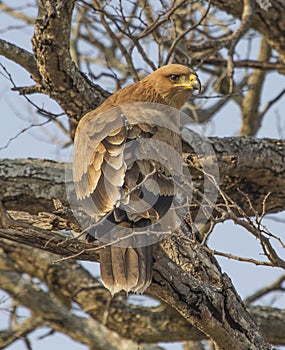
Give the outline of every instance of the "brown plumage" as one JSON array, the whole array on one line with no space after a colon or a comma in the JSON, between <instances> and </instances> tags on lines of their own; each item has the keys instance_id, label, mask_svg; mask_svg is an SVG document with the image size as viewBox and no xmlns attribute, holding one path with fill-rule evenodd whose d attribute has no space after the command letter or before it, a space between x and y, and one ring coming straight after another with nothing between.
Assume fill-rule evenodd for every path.
<instances>
[{"instance_id":1,"label":"brown plumage","mask_svg":"<svg viewBox=\"0 0 285 350\"><path fill-rule=\"evenodd\" d=\"M174 195L174 187L170 172L165 165L152 159L147 159L151 153L166 154L173 159L172 167L176 167L175 162L175 154L181 154L180 138L177 132L179 115L174 109L167 110L167 106L180 109L195 89L200 90L200 83L194 70L182 65L172 64L160 68L141 81L121 89L108 98L102 105L87 114L81 119L76 132L74 148L73 174L77 198L82 204L85 210L97 222L107 215L106 225L98 226L92 234L104 243L126 236L126 232L147 228L158 223L162 217L166 217ZM105 246L100 251L100 264L102 281L112 294L122 290L142 293L151 284L152 270L152 243L159 238L149 239L149 235L135 235L119 244ZM163 105L158 111L154 111L151 106L145 106L137 102L157 103ZM151 138L151 145L131 143ZM115 224L117 229L114 235L109 237L111 229ZM153 181L143 181L148 179Z\"/></svg>"}]
</instances>

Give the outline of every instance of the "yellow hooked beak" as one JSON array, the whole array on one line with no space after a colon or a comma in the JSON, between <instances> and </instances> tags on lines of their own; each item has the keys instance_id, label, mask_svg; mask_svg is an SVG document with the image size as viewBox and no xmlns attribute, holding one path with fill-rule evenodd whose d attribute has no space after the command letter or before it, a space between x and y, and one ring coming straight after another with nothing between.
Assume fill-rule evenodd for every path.
<instances>
[{"instance_id":1,"label":"yellow hooked beak","mask_svg":"<svg viewBox=\"0 0 285 350\"><path fill-rule=\"evenodd\" d=\"M181 87L192 90L198 90L200 94L201 90L201 83L197 76L198 75L192 74L191 73L189 77L185 77L185 80L182 82L176 83L175 86L177 87Z\"/></svg>"}]
</instances>

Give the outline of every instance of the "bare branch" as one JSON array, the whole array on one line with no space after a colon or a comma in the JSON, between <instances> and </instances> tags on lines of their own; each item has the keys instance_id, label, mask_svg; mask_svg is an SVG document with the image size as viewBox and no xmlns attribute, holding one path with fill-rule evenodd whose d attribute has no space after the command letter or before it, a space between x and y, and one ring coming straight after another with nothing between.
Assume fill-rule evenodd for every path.
<instances>
[{"instance_id":1,"label":"bare branch","mask_svg":"<svg viewBox=\"0 0 285 350\"><path fill-rule=\"evenodd\" d=\"M2 39L0 39L0 55L1 55L9 59L18 64L30 73L34 79L39 79L40 75L33 55L27 51L17 46Z\"/></svg>"},{"instance_id":2,"label":"bare branch","mask_svg":"<svg viewBox=\"0 0 285 350\"><path fill-rule=\"evenodd\" d=\"M263 70L273 70L280 71L285 70L285 64L283 64L279 62L263 62L255 60L235 60L234 63L235 68L253 68ZM203 59L203 63L207 65L220 66L226 67L227 65L227 61L225 60L214 58L205 58L207 59ZM197 59L193 59L193 64L197 64L201 63L201 60Z\"/></svg>"},{"instance_id":3,"label":"bare branch","mask_svg":"<svg viewBox=\"0 0 285 350\"><path fill-rule=\"evenodd\" d=\"M273 267L275 265L271 262L265 261L261 261L255 260L257 259L243 257L231 254L232 253L227 253L205 247L205 249L215 255L225 257L229 259L235 260L237 261L251 263L257 266L269 266Z\"/></svg>"},{"instance_id":4,"label":"bare branch","mask_svg":"<svg viewBox=\"0 0 285 350\"><path fill-rule=\"evenodd\" d=\"M58 257L49 253L42 251L39 255L39 251L31 247L19 245L5 240L1 240L0 246L8 256L13 265L14 264L24 273L41 280L52 290L56 280L57 289L67 298L75 302L93 318L100 322L104 322L109 329L116 330L121 336L136 339L144 339L145 342L156 342L164 339L165 341L184 340L196 340L206 339L205 335L200 332L196 329L172 309L163 304L156 307L143 307L130 304L120 297L112 301L109 292L104 288L80 265L73 261L63 262L59 264L50 264ZM285 311L271 308L249 307L250 311L271 342L278 338L279 344L285 343L284 323ZM268 327L268 322L266 318L266 311L271 320L271 327ZM125 319L131 320L126 324Z\"/></svg>"},{"instance_id":5,"label":"bare branch","mask_svg":"<svg viewBox=\"0 0 285 350\"><path fill-rule=\"evenodd\" d=\"M279 100L280 100L280 99L285 93L285 89L283 89L276 97L269 101L262 111L260 111L259 116L260 120L261 118L261 121L264 116L273 105Z\"/></svg>"},{"instance_id":6,"label":"bare branch","mask_svg":"<svg viewBox=\"0 0 285 350\"><path fill-rule=\"evenodd\" d=\"M284 18L282 15L284 8L282 2L276 1L271 1L271 5L272 5L268 11L264 11L263 9L256 5L254 16L252 22L252 27L257 30L262 34L266 36L269 44L279 53L281 61L285 64L285 49L284 51L285 43L285 38L278 29L284 27ZM231 1L227 1L213 0L213 5L220 9L232 14L236 17L240 18L243 10L243 3L240 1L233 6ZM278 23L278 26L275 24Z\"/></svg>"},{"instance_id":7,"label":"bare branch","mask_svg":"<svg viewBox=\"0 0 285 350\"><path fill-rule=\"evenodd\" d=\"M34 18L30 17L23 13L19 11L13 9L5 4L1 1L0 4L0 10L1 10L6 13L15 18L23 21L29 24L33 25L34 23Z\"/></svg>"},{"instance_id":8,"label":"bare branch","mask_svg":"<svg viewBox=\"0 0 285 350\"><path fill-rule=\"evenodd\" d=\"M139 78L134 66L133 61L128 51L117 37L117 35L113 32L111 28L108 24L105 18L106 15L102 10L98 1L97 0L93 0L95 7L96 10L99 11L100 18L105 29L108 34L114 43L115 45L119 47L128 65L129 70L135 82L139 80Z\"/></svg>"},{"instance_id":9,"label":"bare branch","mask_svg":"<svg viewBox=\"0 0 285 350\"><path fill-rule=\"evenodd\" d=\"M46 325L44 320L40 317L31 317L18 324L13 326L13 327L6 330L1 330L0 333L0 347L3 348L22 338L39 327L42 327Z\"/></svg>"},{"instance_id":10,"label":"bare branch","mask_svg":"<svg viewBox=\"0 0 285 350\"><path fill-rule=\"evenodd\" d=\"M282 286L282 285L285 280L285 275L281 275L283 276L278 277L273 283L262 288L250 296L245 299L246 304L250 304L261 298L269 293L276 291L285 291L285 287Z\"/></svg>"},{"instance_id":11,"label":"bare branch","mask_svg":"<svg viewBox=\"0 0 285 350\"><path fill-rule=\"evenodd\" d=\"M191 26L176 37L174 41L172 42L170 47L168 51L168 54L165 60L165 64L168 64L170 61L171 57L175 51L177 44L191 31L198 27L207 16L210 10L211 6L211 0L209 0L208 3L207 7L202 16L195 24Z\"/></svg>"},{"instance_id":12,"label":"bare branch","mask_svg":"<svg viewBox=\"0 0 285 350\"><path fill-rule=\"evenodd\" d=\"M243 0L243 10L241 18L241 22L240 26L232 35L230 40L231 40L229 49L228 53L227 64L227 73L229 80L229 92L232 93L233 91L233 84L234 86L233 80L234 66L233 57L236 45L244 34L245 34L250 27L254 12L255 2L254 0Z\"/></svg>"},{"instance_id":13,"label":"bare branch","mask_svg":"<svg viewBox=\"0 0 285 350\"><path fill-rule=\"evenodd\" d=\"M109 330L103 325L92 319L88 319L72 315L68 309L62 306L50 297L49 294L36 288L24 279L19 272L2 271L0 278L1 287L7 292L13 294L15 299L23 305L31 309L34 315L41 318L54 329L69 335L74 340L90 346L97 350L103 350L107 348L111 350L121 350L123 345L132 350L137 350L139 345L130 340L123 339L116 333ZM161 347L144 345L142 343L141 348L147 350L162 350ZM6 264L2 256L0 260L1 265Z\"/></svg>"},{"instance_id":14,"label":"bare branch","mask_svg":"<svg viewBox=\"0 0 285 350\"><path fill-rule=\"evenodd\" d=\"M251 88L243 99L242 106L242 115L243 121L240 133L241 136L255 136L260 127L262 119L265 113L260 113L259 110L260 101L262 88L263 88L266 72L262 70L256 69L251 73L248 79L248 84ZM271 47L269 46L265 37L263 37L261 43L259 53L258 60L266 62L270 60L271 54Z\"/></svg>"}]
</instances>

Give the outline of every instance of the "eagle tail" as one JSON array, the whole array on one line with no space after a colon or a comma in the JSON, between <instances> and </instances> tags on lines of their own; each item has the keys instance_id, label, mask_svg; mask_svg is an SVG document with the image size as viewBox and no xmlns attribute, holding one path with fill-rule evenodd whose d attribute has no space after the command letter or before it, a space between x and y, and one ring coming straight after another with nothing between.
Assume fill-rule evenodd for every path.
<instances>
[{"instance_id":1,"label":"eagle tail","mask_svg":"<svg viewBox=\"0 0 285 350\"><path fill-rule=\"evenodd\" d=\"M126 247L110 246L103 247L100 251L100 265L102 282L110 291L112 296L122 290L128 292L143 293L150 284L152 277L152 253L153 247L149 244L148 246L138 247L134 248L132 247L124 248Z\"/></svg>"}]
</instances>

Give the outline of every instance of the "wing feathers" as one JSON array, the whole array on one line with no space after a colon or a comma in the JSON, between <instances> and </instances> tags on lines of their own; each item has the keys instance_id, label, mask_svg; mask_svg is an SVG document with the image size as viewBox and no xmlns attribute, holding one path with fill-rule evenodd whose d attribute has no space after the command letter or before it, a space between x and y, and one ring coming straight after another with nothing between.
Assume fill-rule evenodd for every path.
<instances>
[{"instance_id":1,"label":"wing feathers","mask_svg":"<svg viewBox=\"0 0 285 350\"><path fill-rule=\"evenodd\" d=\"M123 151L125 146L124 142L118 145L119 144L113 144L107 141L107 139L104 139L102 142L105 147L108 154L115 157L119 155L124 152Z\"/></svg>"},{"instance_id":2,"label":"wing feathers","mask_svg":"<svg viewBox=\"0 0 285 350\"><path fill-rule=\"evenodd\" d=\"M109 133L109 136L106 137L106 140L109 142L113 144L117 144L118 145L124 143L126 139L126 128L124 127L117 129L112 132Z\"/></svg>"},{"instance_id":3,"label":"wing feathers","mask_svg":"<svg viewBox=\"0 0 285 350\"><path fill-rule=\"evenodd\" d=\"M119 187L113 185L108 179L103 176L101 176L98 182L95 190L91 195L95 205L97 207L100 214L107 213L112 210L117 203L121 196L120 192L120 188L117 188Z\"/></svg>"},{"instance_id":4,"label":"wing feathers","mask_svg":"<svg viewBox=\"0 0 285 350\"><path fill-rule=\"evenodd\" d=\"M116 156L111 156L108 154L104 157L104 161L110 165L113 168L117 170L121 168L124 163L124 154L122 153Z\"/></svg>"},{"instance_id":5,"label":"wing feathers","mask_svg":"<svg viewBox=\"0 0 285 350\"><path fill-rule=\"evenodd\" d=\"M124 165L123 163L119 169L116 169L111 166L107 163L105 162L102 166L102 171L106 179L115 186L118 187L122 187L124 182L125 172L125 168L126 170L125 163Z\"/></svg>"},{"instance_id":6,"label":"wing feathers","mask_svg":"<svg viewBox=\"0 0 285 350\"><path fill-rule=\"evenodd\" d=\"M128 106L105 111L97 115L93 111L85 117L85 124L79 126L80 137L75 138L74 176L76 192L79 199L91 197L94 205L94 215L103 215L113 211L114 224L120 220L119 227L125 224L129 227L141 227L144 231L147 224L156 223L168 210L171 205L174 193L174 186L165 163L159 164L160 154L164 154L168 166L168 159L172 168L176 170L176 163L171 160L176 157L177 153L167 152L167 145L171 146L180 154L180 150L174 134L171 130L162 131L161 121L155 126L153 111L149 110L145 114L143 108L137 109L133 106L130 110ZM144 234L129 239L125 246L106 246L100 250L100 265L103 284L114 294L122 290L143 293L151 282L152 274L152 246L144 246ZM154 142L143 144L138 141L151 138ZM163 141L161 148L157 147L155 142ZM116 234L123 235L124 231L119 229ZM163 118L163 113L158 113L158 118ZM131 246L135 241L139 247ZM107 231L107 235L112 235L112 231ZM122 111L130 118L123 116Z\"/></svg>"}]
</instances>

